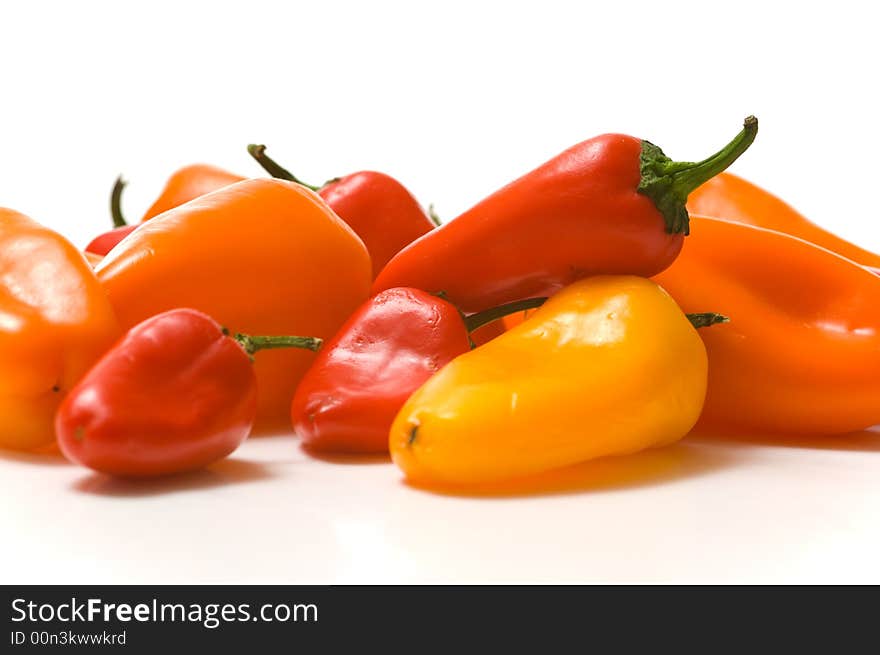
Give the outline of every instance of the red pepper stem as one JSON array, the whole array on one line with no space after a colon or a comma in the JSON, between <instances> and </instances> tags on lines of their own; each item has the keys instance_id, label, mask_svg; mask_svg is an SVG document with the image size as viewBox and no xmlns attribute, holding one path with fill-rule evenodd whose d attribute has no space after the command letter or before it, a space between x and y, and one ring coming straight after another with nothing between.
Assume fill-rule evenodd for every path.
<instances>
[{"instance_id":1,"label":"red pepper stem","mask_svg":"<svg viewBox=\"0 0 880 655\"><path fill-rule=\"evenodd\" d=\"M750 116L744 120L743 128L732 141L716 153L700 162L674 162L666 167L666 173L674 178L673 186L680 195L686 198L691 192L713 177L727 169L738 157L746 151L753 142L757 134L758 128L758 122L756 117Z\"/></svg>"},{"instance_id":2,"label":"red pepper stem","mask_svg":"<svg viewBox=\"0 0 880 655\"><path fill-rule=\"evenodd\" d=\"M266 145L249 144L247 147L248 152L263 168L268 173L273 177L297 183L315 192L319 191L322 187L308 184L300 180L291 173L276 162L265 153Z\"/></svg>"},{"instance_id":3,"label":"red pepper stem","mask_svg":"<svg viewBox=\"0 0 880 655\"><path fill-rule=\"evenodd\" d=\"M122 193L127 183L120 174L115 181L112 190L110 200L110 209L114 227L123 227L128 224L124 217L121 208L121 199Z\"/></svg>"},{"instance_id":4,"label":"red pepper stem","mask_svg":"<svg viewBox=\"0 0 880 655\"><path fill-rule=\"evenodd\" d=\"M236 333L233 337L250 357L260 350L283 348L301 348L316 351L320 348L323 342L321 338L313 337L291 336L252 336L240 333Z\"/></svg>"},{"instance_id":5,"label":"red pepper stem","mask_svg":"<svg viewBox=\"0 0 880 655\"><path fill-rule=\"evenodd\" d=\"M716 324L730 322L729 318L721 314L710 312L704 313L692 313L686 314L687 318L695 328L699 328L708 327Z\"/></svg>"},{"instance_id":6,"label":"red pepper stem","mask_svg":"<svg viewBox=\"0 0 880 655\"><path fill-rule=\"evenodd\" d=\"M640 161L640 170L641 180L638 188L638 192L649 197L663 216L667 233L688 235L689 231L689 219L686 207L687 196L699 186L726 169L749 148L756 136L758 129L758 121L753 115L744 120L743 128L730 143L713 155L699 162L675 162L665 155L659 147L647 141L642 142Z\"/></svg>"},{"instance_id":7,"label":"red pepper stem","mask_svg":"<svg viewBox=\"0 0 880 655\"><path fill-rule=\"evenodd\" d=\"M539 307L545 303L547 299L546 297L537 297L508 303L473 314L463 318L467 331L472 332L485 325L508 315Z\"/></svg>"}]
</instances>

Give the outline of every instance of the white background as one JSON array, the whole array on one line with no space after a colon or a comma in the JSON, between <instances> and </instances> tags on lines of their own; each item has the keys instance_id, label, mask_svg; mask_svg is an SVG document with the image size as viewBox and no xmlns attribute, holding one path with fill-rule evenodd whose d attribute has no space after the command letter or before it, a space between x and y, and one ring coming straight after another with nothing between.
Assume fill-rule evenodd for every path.
<instances>
[{"instance_id":1,"label":"white background","mask_svg":"<svg viewBox=\"0 0 880 655\"><path fill-rule=\"evenodd\" d=\"M732 169L790 201L813 220L866 247L880 252L875 127L880 110L875 81L880 52L870 3L666 2L635 3L531 2L353 3L335 2L51 2L5 3L0 13L0 202L68 234L80 246L108 226L107 194L118 172L131 181L123 203L129 218L138 219L172 170L201 160L247 175L260 173L244 151L248 142L266 142L272 154L303 178L317 182L365 167L389 172L448 218L564 148L599 132L619 131L650 139L676 159L701 159L731 138L749 112L760 117L759 139ZM515 497L475 498L439 496L408 488L390 463L310 460L290 435L252 440L231 459L195 476L132 486L38 456L0 454L0 582L326 582L880 581L880 433L794 444L761 435L746 443L694 438L664 451L586 465Z\"/></svg>"}]
</instances>

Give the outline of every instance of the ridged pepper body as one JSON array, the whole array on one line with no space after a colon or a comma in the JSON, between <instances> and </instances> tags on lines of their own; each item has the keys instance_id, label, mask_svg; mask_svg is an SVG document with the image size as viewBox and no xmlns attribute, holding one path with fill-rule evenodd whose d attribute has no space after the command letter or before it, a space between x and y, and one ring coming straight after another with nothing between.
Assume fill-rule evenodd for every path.
<instances>
[{"instance_id":1,"label":"ridged pepper body","mask_svg":"<svg viewBox=\"0 0 880 655\"><path fill-rule=\"evenodd\" d=\"M866 250L831 233L812 222L783 200L746 180L733 174L724 172L697 188L689 197L687 205L689 211L695 214L743 223L782 232L805 240L837 253L865 266L880 267L880 255Z\"/></svg>"},{"instance_id":2,"label":"ridged pepper body","mask_svg":"<svg viewBox=\"0 0 880 655\"><path fill-rule=\"evenodd\" d=\"M468 332L457 309L442 299L415 289L398 288L385 291L373 297L352 314L333 339L324 345L298 388L291 410L293 424L306 446L316 450L339 452L388 452L388 431L395 416L409 396L431 376L455 357L469 350Z\"/></svg>"},{"instance_id":3,"label":"ridged pepper body","mask_svg":"<svg viewBox=\"0 0 880 655\"><path fill-rule=\"evenodd\" d=\"M806 434L835 434L864 429L880 422L880 277L840 255L789 235L752 226L710 218L692 217L692 233L678 261L656 279L687 312L707 306L731 318L730 323L701 331L709 355L709 384L701 426L710 429Z\"/></svg>"}]
</instances>

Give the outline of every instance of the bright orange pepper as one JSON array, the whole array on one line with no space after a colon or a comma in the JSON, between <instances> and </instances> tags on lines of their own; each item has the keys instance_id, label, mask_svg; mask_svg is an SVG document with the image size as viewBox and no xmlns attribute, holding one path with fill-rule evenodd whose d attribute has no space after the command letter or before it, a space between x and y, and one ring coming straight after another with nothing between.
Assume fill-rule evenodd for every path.
<instances>
[{"instance_id":1,"label":"bright orange pepper","mask_svg":"<svg viewBox=\"0 0 880 655\"><path fill-rule=\"evenodd\" d=\"M297 184L273 179L251 179L228 186L171 210L141 226L109 253L96 270L125 329L163 311L185 306L208 313L232 331L254 334L299 334L329 339L369 294L372 277L370 258L361 240L316 194ZM289 423L289 407L295 388L315 355L303 350L270 350L256 359L255 368L258 384L258 419L262 425Z\"/></svg>"},{"instance_id":2,"label":"bright orange pepper","mask_svg":"<svg viewBox=\"0 0 880 655\"><path fill-rule=\"evenodd\" d=\"M64 395L112 344L121 332L104 291L83 255L64 238L21 214L8 209L0 209L0 363L0 447L24 450L35 449L54 442L54 413Z\"/></svg>"},{"instance_id":3,"label":"bright orange pepper","mask_svg":"<svg viewBox=\"0 0 880 655\"><path fill-rule=\"evenodd\" d=\"M691 216L692 232L677 261L654 279L669 292L685 312L708 307L729 317L731 322L701 332L710 359L707 397L700 425L715 430L740 430L800 434L837 434L863 429L880 421L880 277L849 260L803 240L782 233L722 220Z\"/></svg>"},{"instance_id":4,"label":"bright orange pepper","mask_svg":"<svg viewBox=\"0 0 880 655\"><path fill-rule=\"evenodd\" d=\"M166 211L205 194L246 179L245 178L208 164L193 164L182 168L171 175L160 195L145 213L141 220L146 221Z\"/></svg>"},{"instance_id":5,"label":"bright orange pepper","mask_svg":"<svg viewBox=\"0 0 880 655\"><path fill-rule=\"evenodd\" d=\"M828 249L865 266L880 268L880 256L857 246L833 234L813 223L782 200L759 187L735 175L725 172L709 180L690 194L687 203L687 210L691 213L734 221L774 230L795 236Z\"/></svg>"}]
</instances>

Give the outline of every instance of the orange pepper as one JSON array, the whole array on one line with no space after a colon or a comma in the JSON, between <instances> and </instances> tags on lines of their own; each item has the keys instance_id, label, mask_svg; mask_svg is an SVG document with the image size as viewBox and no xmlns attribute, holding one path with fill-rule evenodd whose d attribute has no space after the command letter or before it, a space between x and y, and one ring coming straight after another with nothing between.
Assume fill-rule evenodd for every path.
<instances>
[{"instance_id":1,"label":"orange pepper","mask_svg":"<svg viewBox=\"0 0 880 655\"><path fill-rule=\"evenodd\" d=\"M121 332L105 294L84 256L64 238L21 214L8 209L0 209L0 363L0 447L22 450L36 449L54 442L54 413L63 397L111 345Z\"/></svg>"},{"instance_id":2,"label":"orange pepper","mask_svg":"<svg viewBox=\"0 0 880 655\"><path fill-rule=\"evenodd\" d=\"M175 172L168 180L160 195L145 213L141 221L146 221L166 211L205 194L246 179L245 178L208 164L194 164L182 168Z\"/></svg>"},{"instance_id":3,"label":"orange pepper","mask_svg":"<svg viewBox=\"0 0 880 655\"><path fill-rule=\"evenodd\" d=\"M252 179L233 184L168 211L140 227L109 253L96 270L124 327L128 329L147 318L170 309L186 307L206 312L233 331L254 334L301 334L326 339L332 337L353 310L368 298L372 278L371 263L365 247L352 230L314 193L297 184L273 179ZM255 360L258 387L258 420L263 425L288 424L290 403L297 384L313 360L314 353L298 349L267 351Z\"/></svg>"},{"instance_id":4,"label":"orange pepper","mask_svg":"<svg viewBox=\"0 0 880 655\"><path fill-rule=\"evenodd\" d=\"M837 434L863 429L880 421L880 278L854 262L800 239L778 232L716 219L691 216L692 231L682 252L672 266L654 279L670 293L686 313L709 307L729 317L731 322L701 332L709 357L708 392L700 426L725 431L742 429L797 434Z\"/></svg>"},{"instance_id":5,"label":"orange pepper","mask_svg":"<svg viewBox=\"0 0 880 655\"><path fill-rule=\"evenodd\" d=\"M690 194L687 203L687 210L692 213L744 223L774 230L795 236L835 252L865 266L880 268L880 255L861 248L833 234L813 223L782 200L757 186L739 177L725 172L709 180Z\"/></svg>"}]
</instances>

